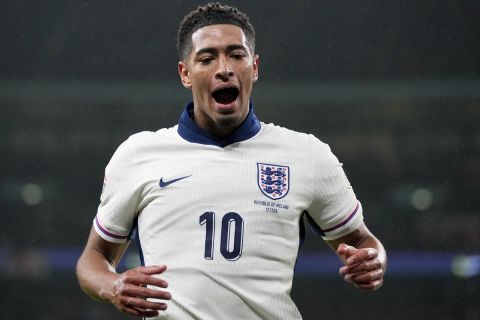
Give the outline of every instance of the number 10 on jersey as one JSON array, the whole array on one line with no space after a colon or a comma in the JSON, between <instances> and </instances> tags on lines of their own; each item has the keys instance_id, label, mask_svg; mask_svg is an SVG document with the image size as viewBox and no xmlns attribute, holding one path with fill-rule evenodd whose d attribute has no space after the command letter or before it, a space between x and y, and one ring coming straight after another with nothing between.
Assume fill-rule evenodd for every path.
<instances>
[{"instance_id":1,"label":"number 10 on jersey","mask_svg":"<svg viewBox=\"0 0 480 320\"><path fill-rule=\"evenodd\" d=\"M223 216L221 224L221 230L220 252L224 258L230 261L234 261L240 258L242 253L244 224L243 218L237 212L228 212ZM214 259L215 237L216 226L215 221L215 212L204 212L199 218L199 223L206 226L205 248L204 255L205 259L210 260Z\"/></svg>"}]
</instances>

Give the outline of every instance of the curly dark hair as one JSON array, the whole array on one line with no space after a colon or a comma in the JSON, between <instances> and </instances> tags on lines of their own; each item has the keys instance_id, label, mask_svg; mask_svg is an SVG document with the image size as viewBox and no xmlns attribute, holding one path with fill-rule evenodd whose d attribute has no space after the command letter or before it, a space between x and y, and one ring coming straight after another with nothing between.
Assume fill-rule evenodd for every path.
<instances>
[{"instance_id":1,"label":"curly dark hair","mask_svg":"<svg viewBox=\"0 0 480 320\"><path fill-rule=\"evenodd\" d=\"M217 24L230 24L240 27L244 33L251 50L254 51L255 47L255 33L254 28L246 14L237 9L237 8L215 2L216 3L209 3L199 7L185 16L179 26L177 34L177 50L180 60L186 59L190 53L192 48L192 34L199 29L206 26Z\"/></svg>"}]
</instances>

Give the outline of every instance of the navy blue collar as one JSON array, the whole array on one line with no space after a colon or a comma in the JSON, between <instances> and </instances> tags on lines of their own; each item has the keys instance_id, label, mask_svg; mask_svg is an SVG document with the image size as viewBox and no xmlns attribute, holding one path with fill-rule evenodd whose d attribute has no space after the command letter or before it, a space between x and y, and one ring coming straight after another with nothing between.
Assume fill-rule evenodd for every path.
<instances>
[{"instance_id":1,"label":"navy blue collar","mask_svg":"<svg viewBox=\"0 0 480 320\"><path fill-rule=\"evenodd\" d=\"M178 132L181 137L189 142L217 146L222 148L234 143L249 139L258 133L261 127L260 123L254 114L252 101L250 102L248 115L242 124L229 136L224 139L219 139L210 134L202 129L192 120L193 108L194 107L193 102L189 102L186 106L180 117L178 127Z\"/></svg>"}]
</instances>

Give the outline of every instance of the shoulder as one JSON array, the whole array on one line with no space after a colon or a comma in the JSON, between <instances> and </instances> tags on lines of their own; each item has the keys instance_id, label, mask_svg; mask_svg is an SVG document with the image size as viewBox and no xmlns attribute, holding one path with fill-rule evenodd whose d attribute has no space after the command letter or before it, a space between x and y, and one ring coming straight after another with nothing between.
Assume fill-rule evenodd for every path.
<instances>
[{"instance_id":1,"label":"shoulder","mask_svg":"<svg viewBox=\"0 0 480 320\"><path fill-rule=\"evenodd\" d=\"M163 128L155 132L151 131L144 131L133 134L128 137L118 148L119 150L132 151L137 151L143 147L151 145L155 145L163 141L167 140L171 137L173 132L176 132L175 127L170 128Z\"/></svg>"},{"instance_id":2,"label":"shoulder","mask_svg":"<svg viewBox=\"0 0 480 320\"><path fill-rule=\"evenodd\" d=\"M305 133L296 131L271 123L262 123L262 132L264 136L271 138L275 138L280 139L280 138L284 139L302 141L307 141L309 135Z\"/></svg>"},{"instance_id":3,"label":"shoulder","mask_svg":"<svg viewBox=\"0 0 480 320\"><path fill-rule=\"evenodd\" d=\"M143 153L161 145L162 141L166 141L170 139L175 131L173 126L172 128L164 128L154 132L152 131L144 131L133 134L130 136L119 145L112 157L111 161L123 161L128 162L142 155Z\"/></svg>"},{"instance_id":4,"label":"shoulder","mask_svg":"<svg viewBox=\"0 0 480 320\"><path fill-rule=\"evenodd\" d=\"M289 144L295 148L307 148L312 151L315 151L323 153L327 152L327 153L331 152L329 145L323 142L312 134L297 131L273 124L274 123L262 123L263 131L263 135L268 139L272 139L284 143Z\"/></svg>"}]
</instances>

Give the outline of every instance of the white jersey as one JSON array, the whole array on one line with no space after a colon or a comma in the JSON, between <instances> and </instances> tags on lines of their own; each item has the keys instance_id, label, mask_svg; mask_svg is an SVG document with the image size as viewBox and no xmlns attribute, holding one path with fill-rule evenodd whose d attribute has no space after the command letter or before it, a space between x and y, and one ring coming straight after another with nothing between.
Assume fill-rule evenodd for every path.
<instances>
[{"instance_id":1,"label":"white jersey","mask_svg":"<svg viewBox=\"0 0 480 320\"><path fill-rule=\"evenodd\" d=\"M190 319L289 319L302 319L290 296L294 269L300 242L302 215L306 214L325 239L334 239L347 234L359 227L363 220L361 208L339 162L328 146L312 136L258 121L251 110L244 124L228 139L220 141L198 128L189 116L193 106L189 104L183 113L178 125L155 132L143 132L132 136L119 147L106 168L106 180L94 226L99 235L109 242L124 243L134 227L138 227L137 238L141 246L141 258L144 265L167 264L168 270L160 276L168 281L172 299L168 303L168 309L155 319L185 320Z\"/></svg>"}]
</instances>

